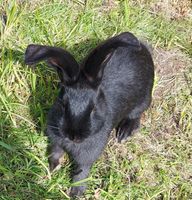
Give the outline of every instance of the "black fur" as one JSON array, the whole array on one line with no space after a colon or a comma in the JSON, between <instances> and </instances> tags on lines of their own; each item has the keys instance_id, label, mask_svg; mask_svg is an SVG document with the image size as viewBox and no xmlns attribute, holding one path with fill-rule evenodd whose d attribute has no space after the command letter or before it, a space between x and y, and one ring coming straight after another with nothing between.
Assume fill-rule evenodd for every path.
<instances>
[{"instance_id":1,"label":"black fur","mask_svg":"<svg viewBox=\"0 0 192 200\"><path fill-rule=\"evenodd\" d=\"M25 61L27 64L36 63L42 60L46 60L49 64L57 69L62 84L59 96L52 107L48 115L47 130L47 135L51 143L51 153L49 157L50 169L53 170L59 163L59 159L65 151L71 156L76 165L76 168L72 178L74 182L87 178L90 169L92 165L102 152L108 140L109 135L113 128L116 128L118 142L120 142L128 137L139 125L141 114L149 107L151 100L151 95L154 77L154 65L150 54L146 47L131 33L126 32L107 40L93 50L83 62L80 67L73 57L63 49L59 48L37 45L29 45L25 54ZM83 194L86 187L85 182L79 186L72 187L71 192L71 196L77 196Z\"/></svg>"}]
</instances>

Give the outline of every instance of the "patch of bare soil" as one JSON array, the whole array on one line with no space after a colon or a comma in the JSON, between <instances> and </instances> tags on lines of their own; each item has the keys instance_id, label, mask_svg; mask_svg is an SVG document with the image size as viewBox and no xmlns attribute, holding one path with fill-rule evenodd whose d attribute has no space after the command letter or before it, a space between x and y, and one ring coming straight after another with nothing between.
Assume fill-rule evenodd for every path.
<instances>
[{"instance_id":1,"label":"patch of bare soil","mask_svg":"<svg viewBox=\"0 0 192 200\"><path fill-rule=\"evenodd\" d=\"M158 1L154 2L156 3L152 3L150 7L153 13L163 13L163 15L170 19L182 19L188 17L192 17L192 1L190 0L162 0Z\"/></svg>"},{"instance_id":2,"label":"patch of bare soil","mask_svg":"<svg viewBox=\"0 0 192 200\"><path fill-rule=\"evenodd\" d=\"M171 20L175 20L187 18L191 18L192 16L192 1L190 0L134 0L136 1L131 1L131 3L134 7L134 5L142 7L142 8L149 7L152 13L158 15L158 14L162 14L167 18Z\"/></svg>"},{"instance_id":3,"label":"patch of bare soil","mask_svg":"<svg viewBox=\"0 0 192 200\"><path fill-rule=\"evenodd\" d=\"M189 93L189 85L186 79L187 74L192 63L191 59L185 54L178 49L172 49L168 51L159 48L154 50L154 61L155 65L156 81L153 94L153 99L152 104L148 112L145 112L144 117L143 124L148 127L151 133L151 137L155 140L158 139L158 141L163 140L163 142L172 138L179 136L182 132L183 135L186 129L186 124L181 122L182 115L183 111L188 103Z\"/></svg>"},{"instance_id":4,"label":"patch of bare soil","mask_svg":"<svg viewBox=\"0 0 192 200\"><path fill-rule=\"evenodd\" d=\"M154 99L160 99L165 97L165 95L170 93L170 90L172 90L175 84L175 82L178 76L182 76L185 70L191 63L190 59L183 53L180 50L176 49L172 49L168 51L159 48L154 50L154 58L155 68L156 78L158 79L158 83L156 86L154 93Z\"/></svg>"}]
</instances>

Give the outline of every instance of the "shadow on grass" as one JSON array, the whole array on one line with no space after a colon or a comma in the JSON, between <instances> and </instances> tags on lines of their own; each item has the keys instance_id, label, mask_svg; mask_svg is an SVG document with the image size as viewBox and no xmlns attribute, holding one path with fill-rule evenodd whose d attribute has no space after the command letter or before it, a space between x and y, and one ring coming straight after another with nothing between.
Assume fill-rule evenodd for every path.
<instances>
[{"instance_id":1,"label":"shadow on grass","mask_svg":"<svg viewBox=\"0 0 192 200\"><path fill-rule=\"evenodd\" d=\"M48 185L50 185L50 181L46 177L46 172L45 167L37 159L41 156L36 154L33 149L35 145L34 133L30 127L25 125L20 124L16 129L10 119L5 120L7 121L2 121L0 139L1 142L0 147L1 154L0 155L0 192L1 190L0 198L5 198L33 199L33 200L37 199L50 198L59 199L63 198L62 193L56 190L48 192ZM32 81L36 84L30 83L31 95L28 103L33 122L36 126L35 133L39 133L35 137L40 138L45 129L46 121L46 116L58 93L58 82L59 80L57 74L52 70L43 64L38 64L33 71L36 77ZM94 39L90 39L77 44L66 50L70 52L79 61L83 59L91 49L95 47L100 42ZM13 62L20 62L24 69L26 68L24 61L24 53L20 51L9 49L4 49L3 59L10 59L10 54ZM45 181L39 182L40 177L45 177ZM55 46L64 46L59 41ZM2 117L7 118L6 113ZM37 151L41 153L41 150ZM57 173L55 179L57 178Z\"/></svg>"}]
</instances>

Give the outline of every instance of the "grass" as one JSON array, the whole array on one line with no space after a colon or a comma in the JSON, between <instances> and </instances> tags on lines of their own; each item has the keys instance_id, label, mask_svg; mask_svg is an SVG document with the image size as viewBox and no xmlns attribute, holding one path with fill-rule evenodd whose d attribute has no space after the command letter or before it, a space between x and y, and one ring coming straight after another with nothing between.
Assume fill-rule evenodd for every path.
<instances>
[{"instance_id":1,"label":"grass","mask_svg":"<svg viewBox=\"0 0 192 200\"><path fill-rule=\"evenodd\" d=\"M66 155L61 169L52 175L49 174L46 152L47 140L44 134L46 119L46 114L58 93L57 88L58 79L56 73L40 63L36 69L31 69L24 65L23 56L26 46L31 43L61 46L70 51L79 61L95 46L104 39L124 31L131 31L143 40L147 41L153 46L154 58L156 69L156 77L153 96L153 102L149 110L143 116L141 131L123 144L117 144L113 135L103 154L93 167L89 180L89 187L86 194L82 199L117 200L135 199L139 200L166 199L188 200L192 198L192 105L191 89L192 77L192 50L191 41L192 20L191 15L185 14L191 12L190 5L183 7L176 1L171 1L172 13L166 14L164 8L159 6L166 5L154 0L150 1L141 0L133 1L88 1L76 0L72 1L56 0L49 1L45 0L40 1L0 0L1 19L0 24L0 137L0 200L29 200L68 199L67 191L71 184L69 175L70 165ZM180 16L174 18L167 16Z\"/></svg>"}]
</instances>

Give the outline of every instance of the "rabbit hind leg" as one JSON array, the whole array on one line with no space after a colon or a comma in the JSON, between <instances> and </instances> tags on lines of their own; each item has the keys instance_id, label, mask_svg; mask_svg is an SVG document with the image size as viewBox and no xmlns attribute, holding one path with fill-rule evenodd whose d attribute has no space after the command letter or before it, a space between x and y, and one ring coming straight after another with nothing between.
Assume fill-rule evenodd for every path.
<instances>
[{"instance_id":1,"label":"rabbit hind leg","mask_svg":"<svg viewBox=\"0 0 192 200\"><path fill-rule=\"evenodd\" d=\"M118 142L120 143L124 140L128 140L126 139L134 133L132 132L134 132L139 128L140 124L140 117L134 119L126 118L121 121L116 129L116 137Z\"/></svg>"}]
</instances>

